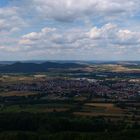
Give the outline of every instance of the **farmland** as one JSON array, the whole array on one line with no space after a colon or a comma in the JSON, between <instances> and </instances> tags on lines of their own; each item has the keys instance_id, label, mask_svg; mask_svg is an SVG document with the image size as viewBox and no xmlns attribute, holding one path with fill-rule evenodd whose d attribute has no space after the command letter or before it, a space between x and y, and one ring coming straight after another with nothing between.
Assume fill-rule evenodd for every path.
<instances>
[{"instance_id":1,"label":"farmland","mask_svg":"<svg viewBox=\"0 0 140 140\"><path fill-rule=\"evenodd\" d=\"M107 139L112 140L111 136L117 139L117 138L128 139L128 136L122 136L131 134L139 133L140 129L140 74L138 68L126 65L118 64L89 64L84 67L80 65L74 65L71 69L69 65L67 69L63 64L64 69L60 68L52 68L42 72L21 72L16 73L15 71L4 73L0 73L0 138L4 139L5 134L14 139L18 139L21 135L30 139L35 139L40 140L49 139L51 140L57 137L61 140L66 138L66 135L71 135L75 140L88 137L88 139L94 139L97 135L97 139L103 139L100 134L103 134ZM131 140L139 140L139 135L137 134L137 137L133 137L129 136Z\"/></svg>"}]
</instances>

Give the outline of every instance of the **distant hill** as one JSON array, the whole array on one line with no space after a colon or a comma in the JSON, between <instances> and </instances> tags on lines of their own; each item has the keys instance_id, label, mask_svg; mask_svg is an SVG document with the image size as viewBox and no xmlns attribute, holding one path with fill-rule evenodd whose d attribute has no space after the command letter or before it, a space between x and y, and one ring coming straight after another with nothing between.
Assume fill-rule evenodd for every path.
<instances>
[{"instance_id":1,"label":"distant hill","mask_svg":"<svg viewBox=\"0 0 140 140\"><path fill-rule=\"evenodd\" d=\"M81 68L86 66L86 65L75 63L66 63L50 62L45 62L40 64L34 63L29 63L17 62L13 64L10 64L0 65L0 72L3 73L26 73L30 72L28 73L35 72L44 72L48 71L48 70L53 68L54 69L62 69L77 68Z\"/></svg>"}]
</instances>

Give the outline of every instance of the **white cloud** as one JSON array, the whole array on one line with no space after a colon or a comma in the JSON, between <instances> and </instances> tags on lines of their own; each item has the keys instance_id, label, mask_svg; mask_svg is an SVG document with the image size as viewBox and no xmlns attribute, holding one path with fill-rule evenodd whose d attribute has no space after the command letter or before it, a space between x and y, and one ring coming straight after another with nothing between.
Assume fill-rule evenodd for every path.
<instances>
[{"instance_id":1,"label":"white cloud","mask_svg":"<svg viewBox=\"0 0 140 140\"><path fill-rule=\"evenodd\" d=\"M88 30L82 29L81 28L77 29L73 28L73 29L64 30L49 28L44 28L39 32L34 32L27 34L23 36L22 37L19 42L19 46L20 44L22 48L29 46L31 47L27 48L28 51L44 49L44 50L48 49L49 51L52 50L52 51L59 50L62 52L65 50L74 50L72 51L81 50L91 50L94 48L103 48L109 50L106 48L114 48L114 47L118 48L118 51L123 48L123 50L133 47L133 48L137 48L138 45L140 45L140 39L139 41L140 36L140 32L134 32L129 30L123 29L114 24L109 23L99 28L95 27L94 27Z\"/></svg>"},{"instance_id":2,"label":"white cloud","mask_svg":"<svg viewBox=\"0 0 140 140\"><path fill-rule=\"evenodd\" d=\"M84 18L85 17L94 18L98 16L98 17L113 18L113 19L116 18L128 16L132 16L137 12L139 12L139 8L140 2L139 0L123 0L123 2L122 4L122 0L31 0L31 4L37 12L41 14L39 15L44 18L50 18L59 21L72 21L76 19Z\"/></svg>"},{"instance_id":3,"label":"white cloud","mask_svg":"<svg viewBox=\"0 0 140 140\"><path fill-rule=\"evenodd\" d=\"M5 32L10 33L14 32L19 31L21 27L23 27L27 25L23 19L19 14L18 12L18 8L16 7L2 7L4 8L0 8L0 32Z\"/></svg>"},{"instance_id":4,"label":"white cloud","mask_svg":"<svg viewBox=\"0 0 140 140\"><path fill-rule=\"evenodd\" d=\"M105 41L109 47L110 44L115 45L127 45L125 46L132 45L140 45L140 32L131 31L127 29L120 29L117 25L109 23L105 25L100 28L94 27L88 32L88 34L90 38L95 40L98 39L98 42L103 42L104 45Z\"/></svg>"},{"instance_id":5,"label":"white cloud","mask_svg":"<svg viewBox=\"0 0 140 140\"><path fill-rule=\"evenodd\" d=\"M3 51L4 52L14 53L18 52L18 55L27 53L31 56L41 55L42 59L46 55L50 55L57 59L55 55L61 58L61 57L65 58L67 54L69 57L81 57L85 58L94 56L102 58L111 55L123 55L127 57L131 52L135 52L138 56L139 52L140 42L140 30L133 25L139 25L139 20L137 16L140 12L140 1L138 0L72 0L14 0L14 3L11 2L8 6L4 7L0 7L0 47L1 55ZM130 20L132 24L127 24Z\"/></svg>"},{"instance_id":6,"label":"white cloud","mask_svg":"<svg viewBox=\"0 0 140 140\"><path fill-rule=\"evenodd\" d=\"M136 34L128 30L119 30L118 35L118 37L122 40L127 40L131 38Z\"/></svg>"}]
</instances>

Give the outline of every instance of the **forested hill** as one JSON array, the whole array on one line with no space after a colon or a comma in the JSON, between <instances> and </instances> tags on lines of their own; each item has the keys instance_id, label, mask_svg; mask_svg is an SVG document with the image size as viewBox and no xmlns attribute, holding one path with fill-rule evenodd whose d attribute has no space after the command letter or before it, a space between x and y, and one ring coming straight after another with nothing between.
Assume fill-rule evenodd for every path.
<instances>
[{"instance_id":1,"label":"forested hill","mask_svg":"<svg viewBox=\"0 0 140 140\"><path fill-rule=\"evenodd\" d=\"M33 72L45 72L52 68L55 69L63 69L76 68L80 68L85 67L85 65L76 63L65 63L49 62L45 62L40 64L34 63L29 63L17 62L13 64L1 65L0 66L0 72L3 73L26 73L30 72L28 73Z\"/></svg>"}]
</instances>

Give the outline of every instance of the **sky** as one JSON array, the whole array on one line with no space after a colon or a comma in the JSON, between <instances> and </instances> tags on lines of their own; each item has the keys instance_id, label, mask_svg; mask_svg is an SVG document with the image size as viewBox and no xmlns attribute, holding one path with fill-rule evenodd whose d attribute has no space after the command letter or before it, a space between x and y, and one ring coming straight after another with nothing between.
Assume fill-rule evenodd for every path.
<instances>
[{"instance_id":1,"label":"sky","mask_svg":"<svg viewBox=\"0 0 140 140\"><path fill-rule=\"evenodd\" d=\"M140 0L0 0L0 61L15 60L140 60Z\"/></svg>"}]
</instances>

